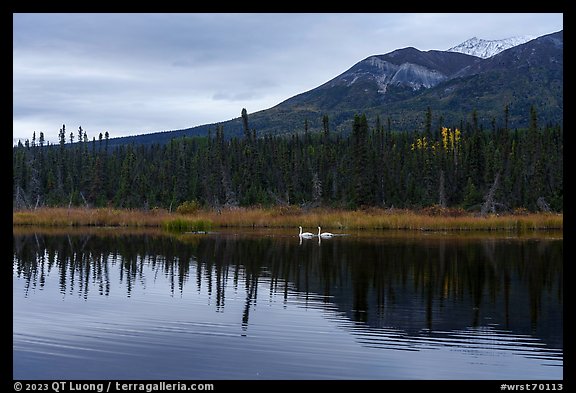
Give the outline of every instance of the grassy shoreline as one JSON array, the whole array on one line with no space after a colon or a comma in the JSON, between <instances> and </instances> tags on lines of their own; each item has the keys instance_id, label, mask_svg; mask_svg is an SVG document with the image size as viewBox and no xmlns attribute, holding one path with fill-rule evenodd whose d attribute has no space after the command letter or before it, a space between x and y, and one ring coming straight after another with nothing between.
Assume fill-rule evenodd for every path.
<instances>
[{"instance_id":1,"label":"grassy shoreline","mask_svg":"<svg viewBox=\"0 0 576 393\"><path fill-rule=\"evenodd\" d=\"M160 209L148 210L150 211L106 208L47 208L13 211L13 225L55 226L132 227L155 227L177 231L199 231L217 228L249 227L256 228L295 228L301 226L312 232L316 232L318 226L328 229L414 230L471 231L483 230L496 231L563 230L563 213L538 213L479 216L468 214L450 215L449 211L432 214L408 210L371 208L364 210L346 210L321 208L306 210L295 207L283 207L261 208L245 208L225 209L220 211L200 209L192 214L181 214Z\"/></svg>"}]
</instances>

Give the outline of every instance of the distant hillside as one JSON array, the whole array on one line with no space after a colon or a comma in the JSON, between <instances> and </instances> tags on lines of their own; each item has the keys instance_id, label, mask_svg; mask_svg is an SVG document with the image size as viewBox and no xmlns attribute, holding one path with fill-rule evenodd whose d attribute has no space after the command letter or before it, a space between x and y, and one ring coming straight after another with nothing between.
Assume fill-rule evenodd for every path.
<instances>
[{"instance_id":1,"label":"distant hillside","mask_svg":"<svg viewBox=\"0 0 576 393\"><path fill-rule=\"evenodd\" d=\"M349 133L354 114L365 113L372 125L378 115L384 124L389 120L393 130L408 131L422 128L427 108L431 108L434 124L451 126L471 119L472 112L476 111L480 124L488 127L493 119L502 124L505 105L509 105L509 127L526 127L529 122L529 112L532 105L536 106L540 124L561 123L563 118L563 30L504 50L486 59L451 51L421 51L412 47L396 50L386 54L371 56L359 62L346 71L318 87L290 98L269 109L249 114L249 127L256 130L258 135L273 134L290 134L304 131L305 121L310 131L320 131L322 127L322 115L328 115L330 130ZM127 143L165 143L175 137L207 134L209 129L215 131L217 123L187 129L110 139L111 145ZM241 117L221 123L226 137L243 135Z\"/></svg>"}]
</instances>

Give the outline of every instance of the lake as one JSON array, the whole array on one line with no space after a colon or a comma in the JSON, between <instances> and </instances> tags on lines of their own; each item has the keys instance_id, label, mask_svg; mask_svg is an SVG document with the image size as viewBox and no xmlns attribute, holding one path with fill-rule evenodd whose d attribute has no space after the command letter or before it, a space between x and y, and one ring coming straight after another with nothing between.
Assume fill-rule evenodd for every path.
<instances>
[{"instance_id":1,"label":"lake","mask_svg":"<svg viewBox=\"0 0 576 393\"><path fill-rule=\"evenodd\" d=\"M563 232L541 232L524 235L512 233L468 233L461 235L432 232L352 232L330 239L299 239L297 230L230 229L206 234L170 234L156 230L131 230L98 228L49 230L13 228L13 379L259 380L359 379L388 380L561 380L563 376Z\"/></svg>"}]
</instances>

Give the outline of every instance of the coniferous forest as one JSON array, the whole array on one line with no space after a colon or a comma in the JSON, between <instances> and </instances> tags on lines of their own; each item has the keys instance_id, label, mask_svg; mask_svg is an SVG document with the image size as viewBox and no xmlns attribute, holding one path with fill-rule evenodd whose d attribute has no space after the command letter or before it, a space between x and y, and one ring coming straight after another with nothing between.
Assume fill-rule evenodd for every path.
<instances>
[{"instance_id":1,"label":"coniferous forest","mask_svg":"<svg viewBox=\"0 0 576 393\"><path fill-rule=\"evenodd\" d=\"M110 146L107 132L91 139L82 128L70 133L62 126L58 144L45 144L43 133L13 147L13 207L17 209L45 206L79 206L151 209L156 207L173 210L184 202L210 207L289 205L353 208L372 206L402 208L421 208L435 205L460 208L471 211L510 212L517 210L561 212L563 208L563 131L560 125L539 125L536 110L531 108L529 127L521 129L508 129L505 110L500 127L494 119L489 127L483 127L473 112L471 120L452 127L433 126L429 109L422 129L411 132L390 130L390 122L377 120L370 125L365 115L354 115L352 130L347 134L331 133L327 115L322 118L323 129L319 132L304 131L287 136L258 135L258 131L250 128L247 113L242 111L244 136L228 138L223 127L219 125L204 137L181 137L164 144L150 144Z\"/></svg>"}]
</instances>

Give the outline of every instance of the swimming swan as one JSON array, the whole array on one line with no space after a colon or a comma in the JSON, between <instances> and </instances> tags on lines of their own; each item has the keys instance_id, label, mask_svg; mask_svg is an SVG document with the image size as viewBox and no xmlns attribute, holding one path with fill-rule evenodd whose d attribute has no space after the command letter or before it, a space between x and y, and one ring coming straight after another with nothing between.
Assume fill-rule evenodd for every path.
<instances>
[{"instance_id":1,"label":"swimming swan","mask_svg":"<svg viewBox=\"0 0 576 393\"><path fill-rule=\"evenodd\" d=\"M313 234L309 232L302 232L302 226L299 226L300 231L299 236L300 237L309 238L314 237L314 234Z\"/></svg>"},{"instance_id":2,"label":"swimming swan","mask_svg":"<svg viewBox=\"0 0 576 393\"><path fill-rule=\"evenodd\" d=\"M321 228L322 227L318 226L318 236L324 238L330 238L334 236L334 234L327 232L321 233Z\"/></svg>"}]
</instances>

